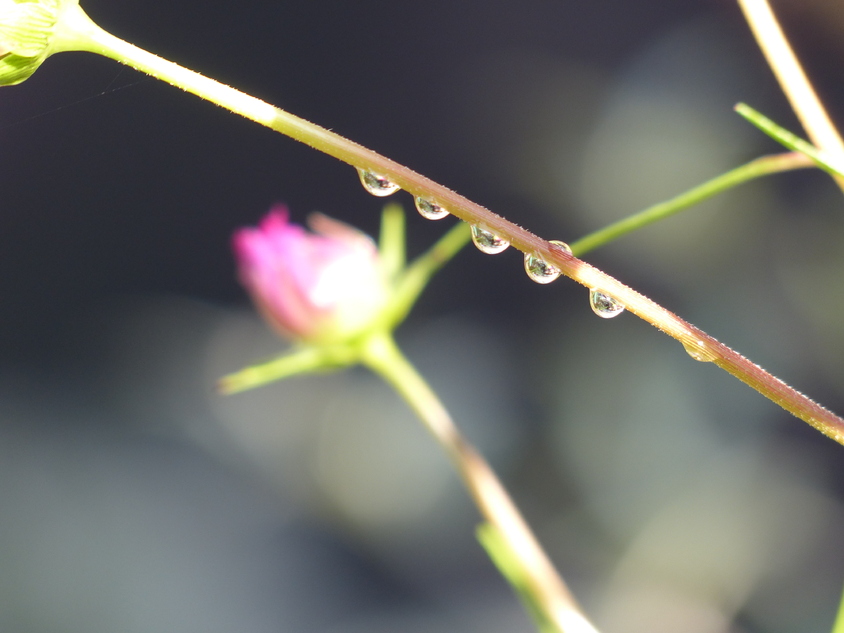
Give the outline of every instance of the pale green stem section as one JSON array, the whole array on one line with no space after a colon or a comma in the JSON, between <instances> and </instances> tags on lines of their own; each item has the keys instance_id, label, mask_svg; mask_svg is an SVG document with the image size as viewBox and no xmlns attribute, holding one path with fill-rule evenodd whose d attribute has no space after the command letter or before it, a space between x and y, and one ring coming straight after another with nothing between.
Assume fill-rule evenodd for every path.
<instances>
[{"instance_id":1,"label":"pale green stem section","mask_svg":"<svg viewBox=\"0 0 844 633\"><path fill-rule=\"evenodd\" d=\"M695 355L707 358L798 417L844 445L844 420L819 405L707 334L621 282L521 227L435 182L397 163L340 136L252 97L167 61L121 40L100 29L78 8L64 25L71 32L63 35L68 44L54 50L85 50L105 55L202 97L287 135L352 165L382 175L414 196L419 196L448 210L452 215L472 224L477 224L505 238L517 249L536 256L559 269L562 273L589 288L597 288L621 302L628 310L679 341L688 349L695 349Z\"/></svg>"},{"instance_id":2,"label":"pale green stem section","mask_svg":"<svg viewBox=\"0 0 844 633\"><path fill-rule=\"evenodd\" d=\"M391 284L395 282L404 269L406 261L405 242L405 215L401 206L395 203L391 203L383 207L379 241L379 258L384 271Z\"/></svg>"},{"instance_id":3,"label":"pale green stem section","mask_svg":"<svg viewBox=\"0 0 844 633\"><path fill-rule=\"evenodd\" d=\"M307 345L270 361L248 367L226 376L219 381L218 390L224 394L231 394L251 389L298 374L344 367L358 362L362 343L360 339L334 345ZM395 282L396 286L388 310L372 328L379 332L363 335L381 337L381 331L388 332L401 323L433 275L458 252L469 240L469 226L461 222L456 225L405 270ZM381 256L395 262L385 264L389 268L404 259L404 213L398 205L388 205L382 217Z\"/></svg>"},{"instance_id":4,"label":"pale green stem section","mask_svg":"<svg viewBox=\"0 0 844 633\"><path fill-rule=\"evenodd\" d=\"M740 184L766 175L813 166L812 162L801 153L789 153L759 158L710 180L671 199L659 203L601 229L569 244L573 254L578 257L629 233L666 218Z\"/></svg>"},{"instance_id":5,"label":"pale green stem section","mask_svg":"<svg viewBox=\"0 0 844 633\"><path fill-rule=\"evenodd\" d=\"M831 633L844 633L844 596L842 596L835 622Z\"/></svg>"},{"instance_id":6,"label":"pale green stem section","mask_svg":"<svg viewBox=\"0 0 844 633\"><path fill-rule=\"evenodd\" d=\"M735 106L735 111L766 134L789 149L804 154L822 169L835 176L844 176L844 162L835 156L818 149L803 139L777 124L767 117L746 104L740 103Z\"/></svg>"},{"instance_id":7,"label":"pale green stem section","mask_svg":"<svg viewBox=\"0 0 844 633\"><path fill-rule=\"evenodd\" d=\"M425 253L412 262L398 281L392 300L391 312L389 318L390 323L394 326L402 322L413 306L433 275L460 251L471 240L471 231L469 225L463 222L458 222Z\"/></svg>"},{"instance_id":8,"label":"pale green stem section","mask_svg":"<svg viewBox=\"0 0 844 633\"><path fill-rule=\"evenodd\" d=\"M832 122L808 79L781 28L768 0L737 0L751 28L758 43L797 116L813 143L840 164L844 159L844 142ZM844 177L836 174L835 178L839 186L844 190Z\"/></svg>"},{"instance_id":9,"label":"pale green stem section","mask_svg":"<svg viewBox=\"0 0 844 633\"><path fill-rule=\"evenodd\" d=\"M368 338L362 352L362 362L394 388L423 422L454 464L484 518L498 531L524 572L526 588L547 619L562 633L597 633L586 618L497 477L483 458L462 436L437 396L400 351L388 333Z\"/></svg>"},{"instance_id":10,"label":"pale green stem section","mask_svg":"<svg viewBox=\"0 0 844 633\"><path fill-rule=\"evenodd\" d=\"M535 596L530 591L526 575L520 562L510 548L506 540L492 524L484 522L476 529L476 536L492 561L513 588L536 625L540 633L559 633L557 627L547 619L541 606L536 603Z\"/></svg>"},{"instance_id":11,"label":"pale green stem section","mask_svg":"<svg viewBox=\"0 0 844 633\"><path fill-rule=\"evenodd\" d=\"M269 104L139 48L112 35L94 23L80 7L75 7L68 12L59 31L64 37L66 44L57 46L58 50L79 50L93 52L113 59L226 108L249 119L271 127L282 111ZM287 114L293 119L291 126L302 120Z\"/></svg>"},{"instance_id":12,"label":"pale green stem section","mask_svg":"<svg viewBox=\"0 0 844 633\"><path fill-rule=\"evenodd\" d=\"M357 349L352 345L339 345L335 347L324 347L306 346L268 362L248 367L237 372L223 377L218 384L218 390L224 394L233 394L251 389L295 375L317 371L321 371L348 366L357 362Z\"/></svg>"}]
</instances>

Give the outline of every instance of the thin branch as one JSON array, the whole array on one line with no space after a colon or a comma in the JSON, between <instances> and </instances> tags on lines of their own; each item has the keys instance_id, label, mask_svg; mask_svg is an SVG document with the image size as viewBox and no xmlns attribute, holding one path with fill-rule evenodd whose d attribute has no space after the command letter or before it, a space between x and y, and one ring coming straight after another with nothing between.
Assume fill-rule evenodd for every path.
<instances>
[{"instance_id":1,"label":"thin branch","mask_svg":"<svg viewBox=\"0 0 844 633\"><path fill-rule=\"evenodd\" d=\"M740 5L757 41L801 123L812 141L818 148L844 161L844 142L829 117L786 38L767 0L738 0ZM836 181L844 191L844 178L835 175Z\"/></svg>"},{"instance_id":2,"label":"thin branch","mask_svg":"<svg viewBox=\"0 0 844 633\"><path fill-rule=\"evenodd\" d=\"M746 104L739 102L734 108L736 112L772 138L787 148L802 155L813 162L820 168L833 175L838 175L844 177L844 163L838 158L818 149L811 144L777 124L767 117Z\"/></svg>"},{"instance_id":3,"label":"thin branch","mask_svg":"<svg viewBox=\"0 0 844 633\"><path fill-rule=\"evenodd\" d=\"M485 460L461 434L442 403L427 383L400 351L389 334L370 339L364 353L363 362L395 389L406 401L445 451L457 469L474 501L484 518L495 527L518 561L525 575L526 588L549 621L562 633L597 633L582 611L566 584L556 570L502 484Z\"/></svg>"},{"instance_id":4,"label":"thin branch","mask_svg":"<svg viewBox=\"0 0 844 633\"><path fill-rule=\"evenodd\" d=\"M573 254L579 257L626 234L668 217L699 203L735 186L759 177L776 173L798 169L812 167L812 160L797 152L761 157L714 178L671 199L652 206L592 233L569 244Z\"/></svg>"}]
</instances>

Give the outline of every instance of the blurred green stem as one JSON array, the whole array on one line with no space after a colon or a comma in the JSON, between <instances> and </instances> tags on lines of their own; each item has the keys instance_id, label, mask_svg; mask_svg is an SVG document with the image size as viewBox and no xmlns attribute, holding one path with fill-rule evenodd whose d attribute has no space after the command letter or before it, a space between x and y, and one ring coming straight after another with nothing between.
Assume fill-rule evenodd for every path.
<instances>
[{"instance_id":1,"label":"blurred green stem","mask_svg":"<svg viewBox=\"0 0 844 633\"><path fill-rule=\"evenodd\" d=\"M814 146L790 131L780 126L766 116L744 103L740 103L735 106L735 111L755 126L788 149L804 154L821 168L836 177L844 178L844 164L840 158Z\"/></svg>"},{"instance_id":2,"label":"blurred green stem","mask_svg":"<svg viewBox=\"0 0 844 633\"><path fill-rule=\"evenodd\" d=\"M832 625L832 633L844 633L844 594L841 597L841 602L838 606L838 615L835 616L835 624Z\"/></svg>"},{"instance_id":3,"label":"blurred green stem","mask_svg":"<svg viewBox=\"0 0 844 633\"><path fill-rule=\"evenodd\" d=\"M825 154L830 155L839 165L844 159L844 142L832 122L811 84L787 39L772 9L768 0L737 0L762 51L796 114L812 142ZM844 191L844 175L832 174L840 188Z\"/></svg>"},{"instance_id":4,"label":"blurred green stem","mask_svg":"<svg viewBox=\"0 0 844 633\"><path fill-rule=\"evenodd\" d=\"M525 609L534 621L539 633L558 633L558 628L553 622L549 621L542 607L536 603L536 598L531 592L522 566L501 534L492 524L485 522L478 526L476 533L478 540L500 572L507 580L523 604Z\"/></svg>"},{"instance_id":5,"label":"blurred green stem","mask_svg":"<svg viewBox=\"0 0 844 633\"><path fill-rule=\"evenodd\" d=\"M397 281L394 300L389 319L393 327L403 321L415 303L433 275L451 259L470 241L471 231L469 225L463 222L458 222L427 251L411 263L404 271Z\"/></svg>"},{"instance_id":6,"label":"blurred green stem","mask_svg":"<svg viewBox=\"0 0 844 633\"><path fill-rule=\"evenodd\" d=\"M390 335L370 336L362 352L362 362L394 388L417 415L444 450L453 463L484 518L492 525L520 570L521 585L515 590L530 595L530 602L542 611L543 620L550 622L558 633L597 633L587 620L564 582L555 569L499 480L482 456L466 441L454 424L448 412L431 388L401 352Z\"/></svg>"},{"instance_id":7,"label":"blurred green stem","mask_svg":"<svg viewBox=\"0 0 844 633\"><path fill-rule=\"evenodd\" d=\"M766 175L813 166L812 161L802 154L794 152L762 157L723 174L666 201L659 203L603 228L569 244L574 255L579 257L626 234L668 217L738 185Z\"/></svg>"},{"instance_id":8,"label":"blurred green stem","mask_svg":"<svg viewBox=\"0 0 844 633\"><path fill-rule=\"evenodd\" d=\"M379 241L379 256L384 271L390 283L394 283L404 270L406 263L405 214L401 205L392 202L385 205L382 214Z\"/></svg>"},{"instance_id":9,"label":"blurred green stem","mask_svg":"<svg viewBox=\"0 0 844 633\"><path fill-rule=\"evenodd\" d=\"M226 395L238 393L293 376L308 373L346 367L357 363L357 352L353 346L340 344L333 346L303 346L295 348L286 354L267 362L256 364L224 377L220 380L217 387L219 392Z\"/></svg>"},{"instance_id":10,"label":"blurred green stem","mask_svg":"<svg viewBox=\"0 0 844 633\"><path fill-rule=\"evenodd\" d=\"M831 633L844 633L844 595L843 595L840 603L839 608L833 628Z\"/></svg>"}]
</instances>

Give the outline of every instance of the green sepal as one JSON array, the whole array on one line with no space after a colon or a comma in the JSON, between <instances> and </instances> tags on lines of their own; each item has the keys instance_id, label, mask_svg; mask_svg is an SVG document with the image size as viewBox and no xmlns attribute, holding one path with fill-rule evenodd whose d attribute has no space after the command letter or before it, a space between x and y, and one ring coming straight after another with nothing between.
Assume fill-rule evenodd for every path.
<instances>
[{"instance_id":1,"label":"green sepal","mask_svg":"<svg viewBox=\"0 0 844 633\"><path fill-rule=\"evenodd\" d=\"M0 85L12 85L20 83L33 74L54 50L56 27L62 15L69 9L78 10L78 0L0 0Z\"/></svg>"},{"instance_id":2,"label":"green sepal","mask_svg":"<svg viewBox=\"0 0 844 633\"><path fill-rule=\"evenodd\" d=\"M476 537L501 574L510 585L523 604L536 625L540 633L563 633L546 614L540 599L534 594L528 581L529 576L517 554L510 547L506 539L495 526L487 522L479 524L476 530Z\"/></svg>"}]
</instances>

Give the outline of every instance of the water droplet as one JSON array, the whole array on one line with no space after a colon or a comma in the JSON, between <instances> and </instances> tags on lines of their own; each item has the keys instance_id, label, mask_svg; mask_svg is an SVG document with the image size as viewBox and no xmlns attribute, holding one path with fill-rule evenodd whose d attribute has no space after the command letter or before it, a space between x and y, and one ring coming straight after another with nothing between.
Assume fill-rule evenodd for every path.
<instances>
[{"instance_id":1,"label":"water droplet","mask_svg":"<svg viewBox=\"0 0 844 633\"><path fill-rule=\"evenodd\" d=\"M358 172L361 182L366 190L373 195L379 197L386 197L400 190L399 186L393 183L385 177L375 173L358 168Z\"/></svg>"},{"instance_id":2,"label":"water droplet","mask_svg":"<svg viewBox=\"0 0 844 633\"><path fill-rule=\"evenodd\" d=\"M716 356L706 345L703 341L698 340L691 342L683 342L684 348L691 358L697 361L704 362L711 362L715 360Z\"/></svg>"},{"instance_id":3,"label":"water droplet","mask_svg":"<svg viewBox=\"0 0 844 633\"><path fill-rule=\"evenodd\" d=\"M444 218L449 215L449 212L441 206L435 203L418 196L415 200L415 206L419 213L425 218L431 220L438 220Z\"/></svg>"},{"instance_id":4,"label":"water droplet","mask_svg":"<svg viewBox=\"0 0 844 633\"><path fill-rule=\"evenodd\" d=\"M561 270L532 254L526 253L524 261L525 263L525 269L530 279L541 284L548 284L555 280L561 275ZM571 250L568 245L563 242L557 240L549 242L570 254Z\"/></svg>"},{"instance_id":5,"label":"water droplet","mask_svg":"<svg viewBox=\"0 0 844 633\"><path fill-rule=\"evenodd\" d=\"M612 318L620 314L625 310L625 306L614 298L594 288L590 289L590 304L593 311L599 316L603 318Z\"/></svg>"},{"instance_id":6,"label":"water droplet","mask_svg":"<svg viewBox=\"0 0 844 633\"><path fill-rule=\"evenodd\" d=\"M506 240L483 228L473 225L472 228L472 239L477 248L482 252L486 254L494 254L501 253L509 247L510 243Z\"/></svg>"}]
</instances>

